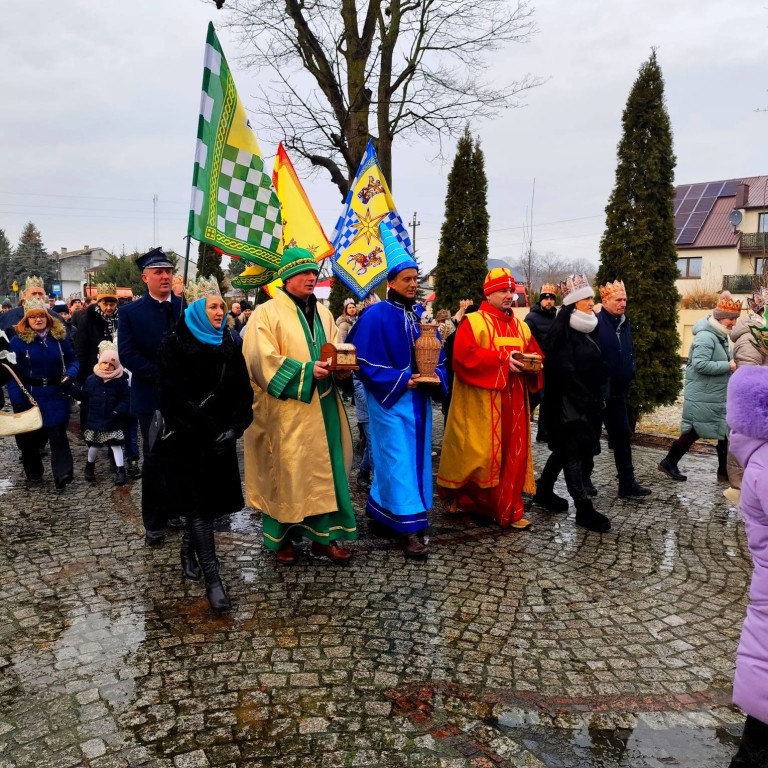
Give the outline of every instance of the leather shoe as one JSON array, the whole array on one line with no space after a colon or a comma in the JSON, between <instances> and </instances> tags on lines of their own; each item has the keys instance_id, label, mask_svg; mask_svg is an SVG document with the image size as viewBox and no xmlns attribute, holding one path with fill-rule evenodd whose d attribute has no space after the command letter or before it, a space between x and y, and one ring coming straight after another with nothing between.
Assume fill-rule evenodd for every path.
<instances>
[{"instance_id":1,"label":"leather shoe","mask_svg":"<svg viewBox=\"0 0 768 768\"><path fill-rule=\"evenodd\" d=\"M145 533L145 545L152 547L159 547L163 545L165 541L165 535L164 531L149 531L148 529Z\"/></svg>"},{"instance_id":2,"label":"leather shoe","mask_svg":"<svg viewBox=\"0 0 768 768\"><path fill-rule=\"evenodd\" d=\"M643 486L633 480L632 483L628 484L625 486L620 485L618 494L620 498L636 498L648 496L652 493L651 489Z\"/></svg>"},{"instance_id":3,"label":"leather shoe","mask_svg":"<svg viewBox=\"0 0 768 768\"><path fill-rule=\"evenodd\" d=\"M328 557L334 563L345 563L350 560L352 556L352 552L344 548L337 543L333 542L327 545L313 542L311 546L311 552L316 555Z\"/></svg>"},{"instance_id":4,"label":"leather shoe","mask_svg":"<svg viewBox=\"0 0 768 768\"><path fill-rule=\"evenodd\" d=\"M172 530L182 530L186 527L186 523L183 517L176 517L174 518L169 518L167 521L167 527Z\"/></svg>"},{"instance_id":5,"label":"leather shoe","mask_svg":"<svg viewBox=\"0 0 768 768\"><path fill-rule=\"evenodd\" d=\"M408 536L403 538L402 543L404 554L410 558L426 558L428 554L428 548L419 538L417 534L413 533Z\"/></svg>"},{"instance_id":6,"label":"leather shoe","mask_svg":"<svg viewBox=\"0 0 768 768\"><path fill-rule=\"evenodd\" d=\"M292 544L288 544L277 551L276 555L278 563L284 565L291 565L295 564L297 559L295 550Z\"/></svg>"}]
</instances>

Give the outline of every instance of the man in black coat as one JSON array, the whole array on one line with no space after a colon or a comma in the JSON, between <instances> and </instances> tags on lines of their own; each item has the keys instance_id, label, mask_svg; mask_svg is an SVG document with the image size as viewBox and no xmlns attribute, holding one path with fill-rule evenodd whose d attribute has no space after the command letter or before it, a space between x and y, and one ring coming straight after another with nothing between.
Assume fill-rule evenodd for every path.
<instances>
[{"instance_id":1,"label":"man in black coat","mask_svg":"<svg viewBox=\"0 0 768 768\"><path fill-rule=\"evenodd\" d=\"M524 320L531 330L532 334L546 357L547 351L547 341L557 314L556 302L557 286L549 282L542 285L538 301L532 306L530 311ZM547 442L547 438L543 408L543 401L546 384L546 378L542 389L536 392L529 393L529 401L531 414L539 405L538 426L536 442Z\"/></svg>"},{"instance_id":2,"label":"man in black coat","mask_svg":"<svg viewBox=\"0 0 768 768\"><path fill-rule=\"evenodd\" d=\"M618 280L600 287L602 309L597 313L599 340L603 356L608 368L608 388L603 419L613 453L619 481L619 497L624 498L644 497L651 494L651 490L639 484L635 478L630 441L632 432L629 421L627 406L627 393L636 372L635 350L633 342L631 325L625 313L627 301L627 295L623 281Z\"/></svg>"},{"instance_id":3,"label":"man in black coat","mask_svg":"<svg viewBox=\"0 0 768 768\"><path fill-rule=\"evenodd\" d=\"M138 416L143 441L142 504L142 515L146 533L146 543L153 546L163 545L166 525L175 528L184 527L178 512L171 508L172 498L167 491L163 464L158 456L149 451L149 430L153 415L158 406L158 393L159 383L156 362L157 351L163 338L170 332L181 315L183 301L172 293L173 266L161 248L156 248L135 260L149 292L140 299L124 306L119 310L118 329L119 358L124 367L131 372L131 411Z\"/></svg>"}]
</instances>

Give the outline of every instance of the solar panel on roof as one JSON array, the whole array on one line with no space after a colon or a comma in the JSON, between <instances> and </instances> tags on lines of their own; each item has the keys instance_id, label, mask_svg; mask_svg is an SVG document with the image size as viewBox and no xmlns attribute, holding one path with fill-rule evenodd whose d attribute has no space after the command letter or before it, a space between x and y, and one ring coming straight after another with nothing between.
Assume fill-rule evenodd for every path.
<instances>
[{"instance_id":1,"label":"solar panel on roof","mask_svg":"<svg viewBox=\"0 0 768 768\"><path fill-rule=\"evenodd\" d=\"M710 211L692 213L676 241L676 243L681 245L694 243L694 242Z\"/></svg>"},{"instance_id":2,"label":"solar panel on roof","mask_svg":"<svg viewBox=\"0 0 768 768\"><path fill-rule=\"evenodd\" d=\"M707 184L707 185L702 197L718 197L723 186L724 182L715 182Z\"/></svg>"},{"instance_id":3,"label":"solar panel on roof","mask_svg":"<svg viewBox=\"0 0 768 768\"><path fill-rule=\"evenodd\" d=\"M738 184L740 183L739 180L731 180L724 183L723 188L719 195L721 197L735 196Z\"/></svg>"},{"instance_id":4,"label":"solar panel on roof","mask_svg":"<svg viewBox=\"0 0 768 768\"><path fill-rule=\"evenodd\" d=\"M687 215L692 213L695 207L698 198L688 197L683 202L679 208L678 213Z\"/></svg>"},{"instance_id":5,"label":"solar panel on roof","mask_svg":"<svg viewBox=\"0 0 768 768\"><path fill-rule=\"evenodd\" d=\"M706 211L707 213L713 208L714 204L717 199L716 197L701 197L693 211L697 213Z\"/></svg>"}]
</instances>

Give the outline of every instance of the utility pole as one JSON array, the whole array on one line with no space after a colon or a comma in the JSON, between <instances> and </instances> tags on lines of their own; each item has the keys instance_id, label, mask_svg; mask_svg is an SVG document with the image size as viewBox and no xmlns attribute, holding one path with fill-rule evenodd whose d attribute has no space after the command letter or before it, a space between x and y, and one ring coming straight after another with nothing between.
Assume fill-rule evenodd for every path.
<instances>
[{"instance_id":1,"label":"utility pole","mask_svg":"<svg viewBox=\"0 0 768 768\"><path fill-rule=\"evenodd\" d=\"M153 247L157 247L158 243L158 233L157 212L158 196L156 192L153 196Z\"/></svg>"},{"instance_id":2,"label":"utility pole","mask_svg":"<svg viewBox=\"0 0 768 768\"><path fill-rule=\"evenodd\" d=\"M412 244L413 249L414 257L416 256L416 231L418 226L420 226L420 221L417 221L417 212L413 212L413 218L411 222Z\"/></svg>"}]
</instances>

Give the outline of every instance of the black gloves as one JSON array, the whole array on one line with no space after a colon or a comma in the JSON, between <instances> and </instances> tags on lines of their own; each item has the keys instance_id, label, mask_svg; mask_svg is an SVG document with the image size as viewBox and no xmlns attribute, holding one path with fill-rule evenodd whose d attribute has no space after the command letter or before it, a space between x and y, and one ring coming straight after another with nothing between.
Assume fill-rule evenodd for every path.
<instances>
[{"instance_id":1,"label":"black gloves","mask_svg":"<svg viewBox=\"0 0 768 768\"><path fill-rule=\"evenodd\" d=\"M213 446L215 453L221 453L225 451L230 442L235 439L235 432L232 428L222 432L216 437Z\"/></svg>"}]
</instances>

